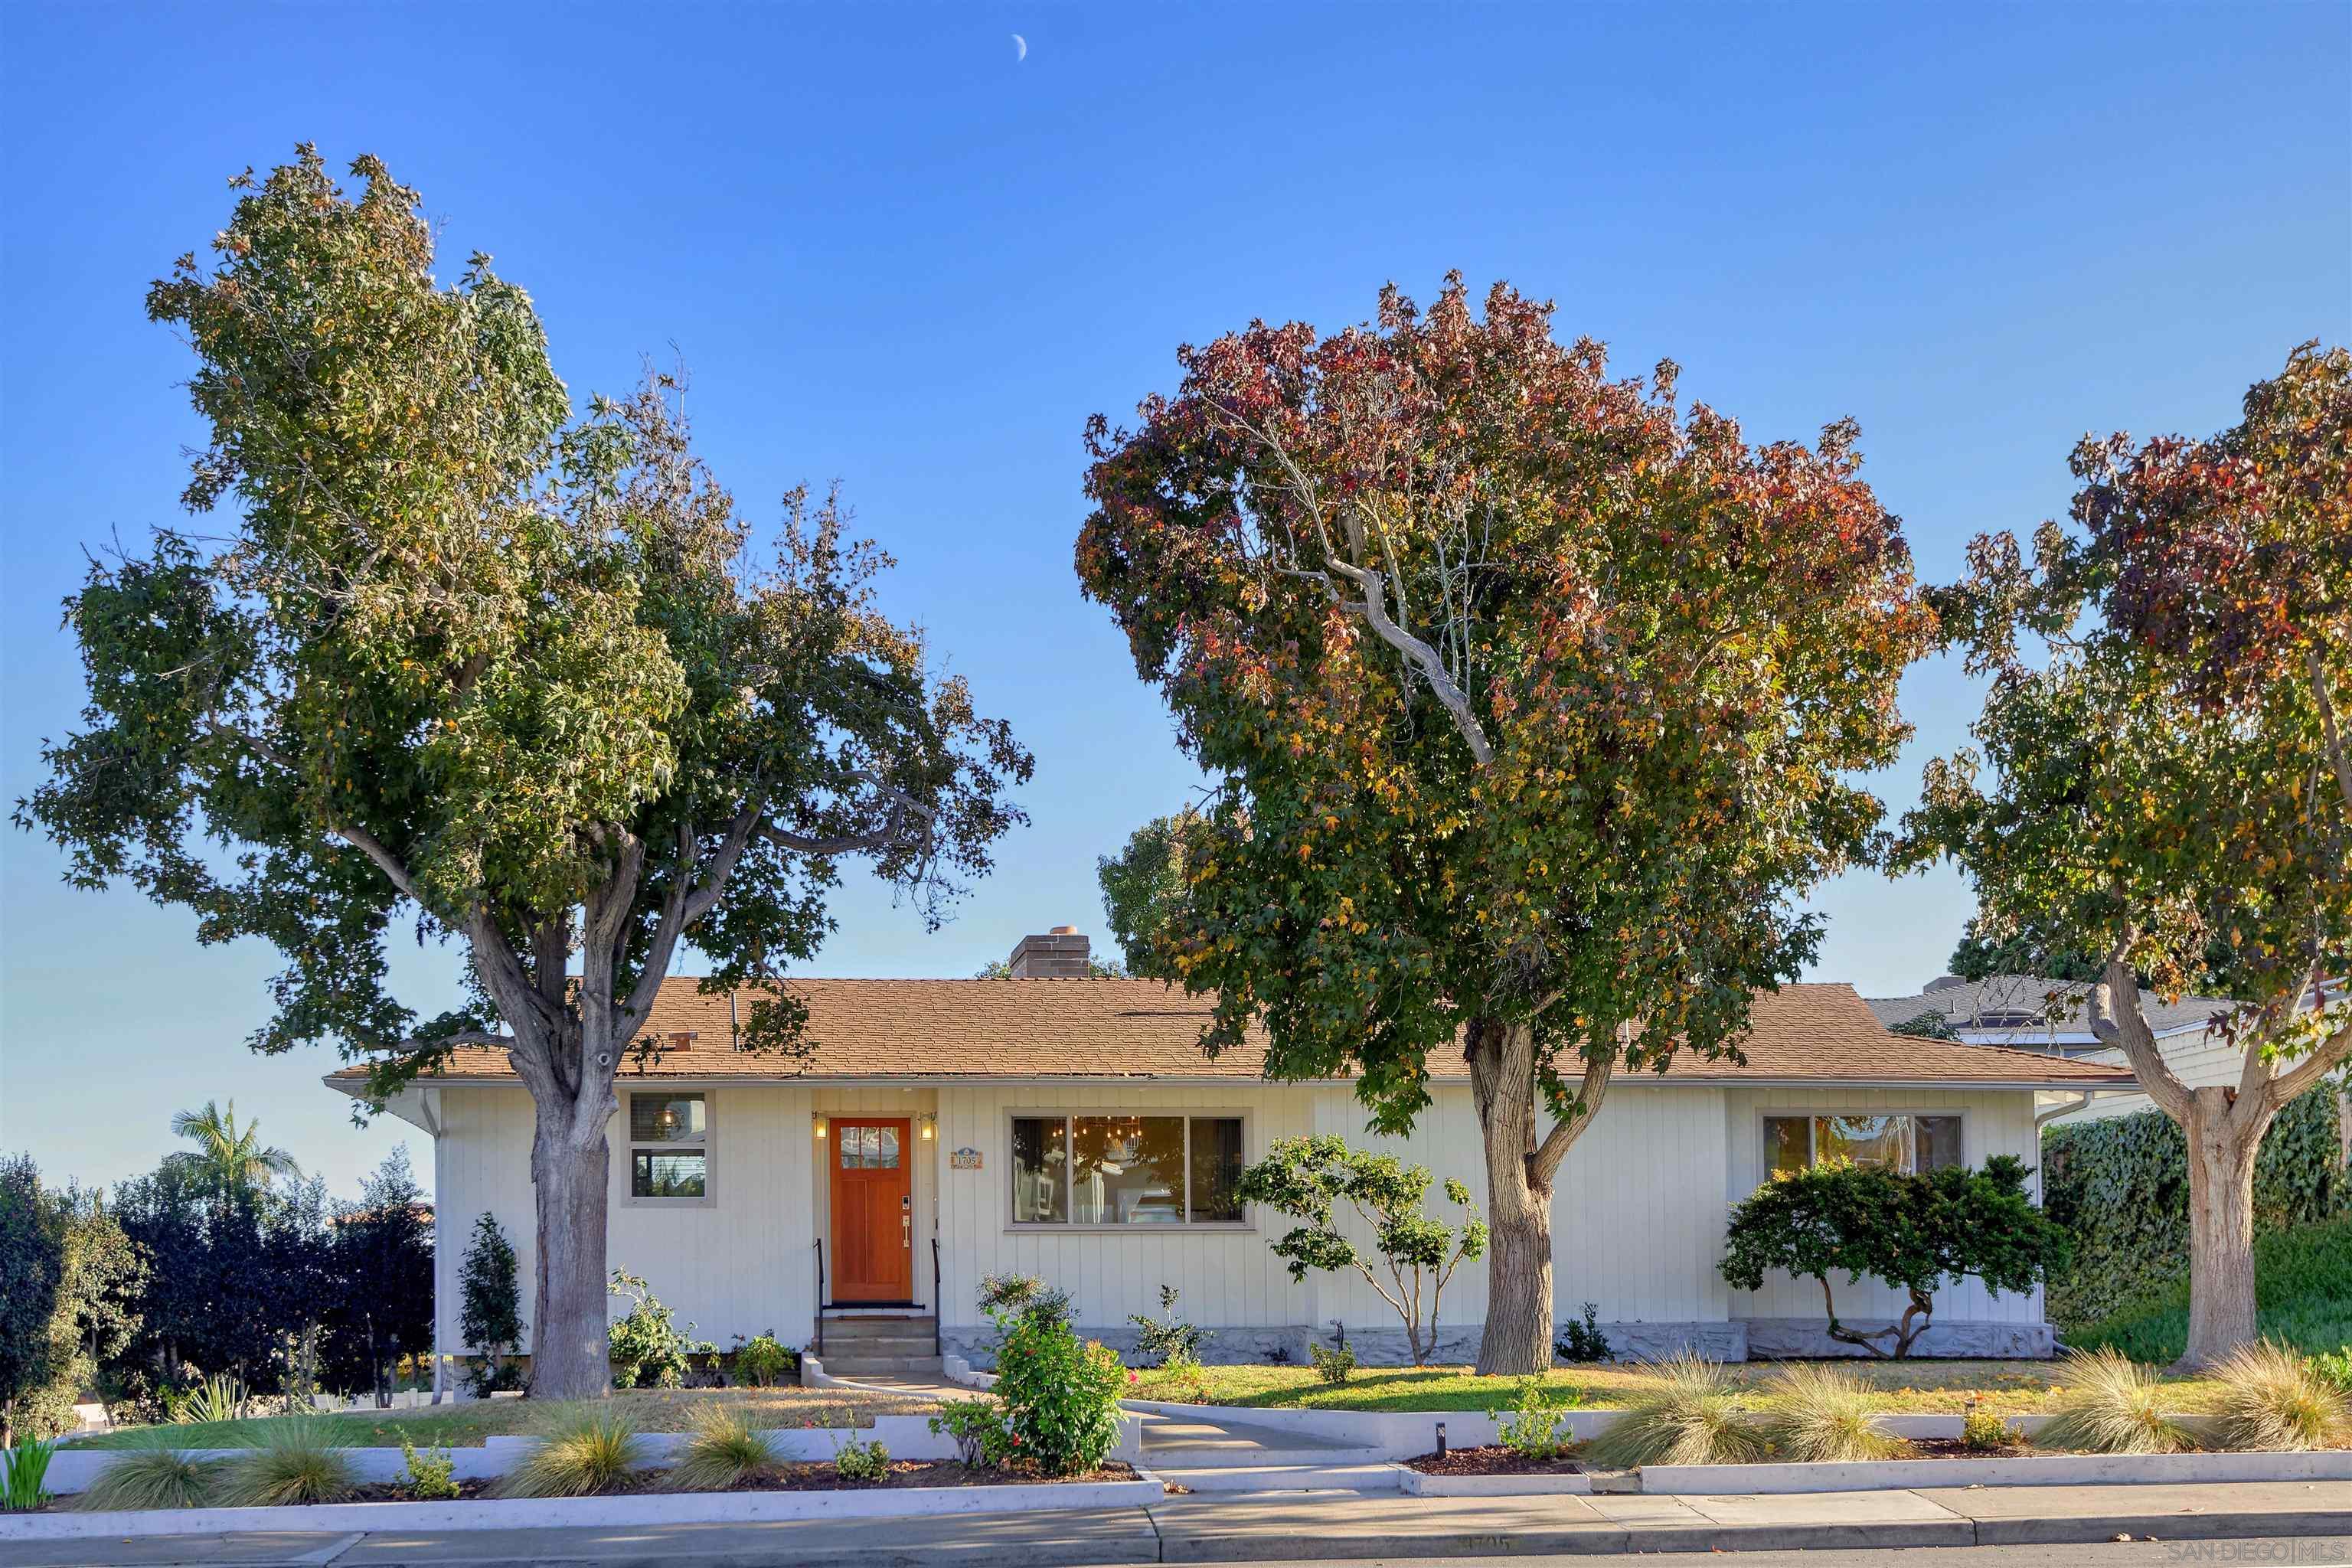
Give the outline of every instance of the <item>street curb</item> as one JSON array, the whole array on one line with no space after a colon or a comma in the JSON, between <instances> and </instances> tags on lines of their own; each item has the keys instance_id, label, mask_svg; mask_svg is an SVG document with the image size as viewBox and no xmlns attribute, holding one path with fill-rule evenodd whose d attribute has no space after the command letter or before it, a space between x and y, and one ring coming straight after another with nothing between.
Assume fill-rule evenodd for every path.
<instances>
[{"instance_id":1,"label":"street curb","mask_svg":"<svg viewBox=\"0 0 2352 1568\"><path fill-rule=\"evenodd\" d=\"M0 1518L0 1542L296 1531L460 1531L542 1528L631 1528L678 1524L748 1524L810 1520L869 1520L1141 1507L1166 1495L1159 1480L1139 1479L982 1487L698 1493L643 1493L609 1497L475 1500L444 1502L370 1502L267 1507L46 1513Z\"/></svg>"}]
</instances>

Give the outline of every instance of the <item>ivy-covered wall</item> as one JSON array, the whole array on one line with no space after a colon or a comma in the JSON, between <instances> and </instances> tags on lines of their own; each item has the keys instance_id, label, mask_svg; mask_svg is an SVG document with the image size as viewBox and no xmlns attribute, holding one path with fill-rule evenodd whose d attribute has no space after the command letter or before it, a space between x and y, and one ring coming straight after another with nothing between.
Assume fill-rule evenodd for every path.
<instances>
[{"instance_id":1,"label":"ivy-covered wall","mask_svg":"<svg viewBox=\"0 0 2352 1568\"><path fill-rule=\"evenodd\" d=\"M2046 1128L2042 1142L2044 1207L2074 1240L2074 1255L2069 1268L2047 1280L2046 1315L2062 1331L2095 1321L2177 1281L2188 1268L2189 1234L2185 1139L2179 1127L2158 1110L2126 1116ZM2256 1164L2255 1204L2258 1233L2315 1221L2352 1209L2352 1182L2340 1163L2338 1086L2327 1080L2284 1107L2266 1136Z\"/></svg>"}]
</instances>

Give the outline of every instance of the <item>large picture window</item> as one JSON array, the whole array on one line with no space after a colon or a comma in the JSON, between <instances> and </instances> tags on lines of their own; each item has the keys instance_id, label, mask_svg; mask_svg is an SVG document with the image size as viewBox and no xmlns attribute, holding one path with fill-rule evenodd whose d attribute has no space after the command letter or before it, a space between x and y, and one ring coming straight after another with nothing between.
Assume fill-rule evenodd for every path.
<instances>
[{"instance_id":1,"label":"large picture window","mask_svg":"<svg viewBox=\"0 0 2352 1568\"><path fill-rule=\"evenodd\" d=\"M1239 1225L1244 1220L1237 1188L1244 1157L1242 1118L1173 1114L1087 1115L1018 1116L1012 1120L1012 1218L1016 1225L1067 1225L1095 1226Z\"/></svg>"},{"instance_id":2,"label":"large picture window","mask_svg":"<svg viewBox=\"0 0 2352 1568\"><path fill-rule=\"evenodd\" d=\"M710 1195L709 1134L707 1097L700 1091L634 1092L627 1096L631 1192L632 1198L705 1200Z\"/></svg>"},{"instance_id":3,"label":"large picture window","mask_svg":"<svg viewBox=\"0 0 2352 1568\"><path fill-rule=\"evenodd\" d=\"M1912 1173L1962 1164L1961 1118L1956 1115L1851 1115L1767 1116L1764 1124L1766 1165L1775 1176L1836 1160Z\"/></svg>"}]
</instances>

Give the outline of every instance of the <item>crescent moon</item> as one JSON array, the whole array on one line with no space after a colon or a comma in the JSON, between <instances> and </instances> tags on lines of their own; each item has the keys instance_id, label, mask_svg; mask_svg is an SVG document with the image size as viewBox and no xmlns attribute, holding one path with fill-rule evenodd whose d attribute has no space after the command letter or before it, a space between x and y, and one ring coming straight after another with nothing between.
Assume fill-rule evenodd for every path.
<instances>
[{"instance_id":1,"label":"crescent moon","mask_svg":"<svg viewBox=\"0 0 2352 1568\"><path fill-rule=\"evenodd\" d=\"M1012 37L1016 46L1016 63L1025 60L1027 47L1025 40L1021 35L1015 34Z\"/></svg>"}]
</instances>

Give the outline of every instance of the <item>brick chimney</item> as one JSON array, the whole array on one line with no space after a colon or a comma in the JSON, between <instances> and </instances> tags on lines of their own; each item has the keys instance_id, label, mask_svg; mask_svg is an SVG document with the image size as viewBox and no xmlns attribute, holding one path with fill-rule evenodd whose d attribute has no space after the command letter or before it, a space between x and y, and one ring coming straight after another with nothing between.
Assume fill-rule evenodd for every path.
<instances>
[{"instance_id":1,"label":"brick chimney","mask_svg":"<svg viewBox=\"0 0 2352 1568\"><path fill-rule=\"evenodd\" d=\"M1046 933L1024 936L1012 951L1008 964L1011 978L1087 978L1088 972L1089 939L1071 925L1056 926Z\"/></svg>"}]
</instances>

